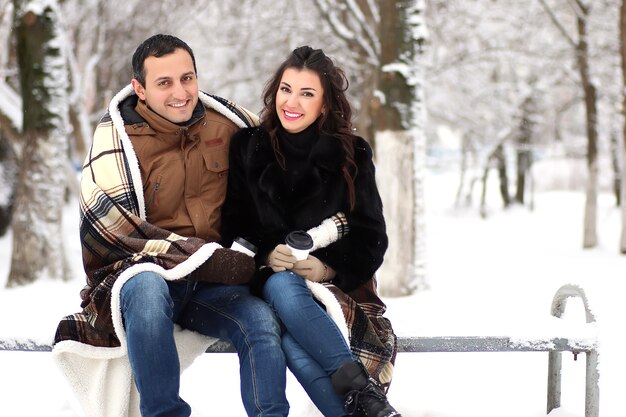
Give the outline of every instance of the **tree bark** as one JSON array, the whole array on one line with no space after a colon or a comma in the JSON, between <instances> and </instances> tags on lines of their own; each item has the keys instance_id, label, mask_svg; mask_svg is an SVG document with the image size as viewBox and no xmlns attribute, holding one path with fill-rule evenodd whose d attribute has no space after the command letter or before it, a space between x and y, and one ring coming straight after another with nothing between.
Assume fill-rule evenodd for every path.
<instances>
[{"instance_id":1,"label":"tree bark","mask_svg":"<svg viewBox=\"0 0 626 417\"><path fill-rule=\"evenodd\" d=\"M597 208L598 186L597 139L598 134L597 93L590 76L587 25L592 2L575 0L571 3L575 6L576 21L578 34L578 42L570 38L565 28L557 19L545 0L539 0L557 28L568 42L572 45L575 51L578 70L580 75L584 98L586 115L587 151L587 160L588 176L586 186L586 194L583 229L583 248L594 248L597 244Z\"/></svg>"},{"instance_id":2,"label":"tree bark","mask_svg":"<svg viewBox=\"0 0 626 417\"><path fill-rule=\"evenodd\" d=\"M498 173L500 195L502 199L504 208L508 208L511 204L511 199L509 189L509 182L508 178L506 156L504 151L504 147L501 143L496 149L494 156Z\"/></svg>"},{"instance_id":3,"label":"tree bark","mask_svg":"<svg viewBox=\"0 0 626 417\"><path fill-rule=\"evenodd\" d=\"M461 157L460 162L459 183L456 194L455 199L455 208L460 208L462 205L463 193L465 189L466 185L465 186L468 167L469 151L469 140L466 134L461 137Z\"/></svg>"},{"instance_id":4,"label":"tree bark","mask_svg":"<svg viewBox=\"0 0 626 417\"><path fill-rule=\"evenodd\" d=\"M617 208L621 206L621 177L622 173L620 161L621 149L619 138L618 139L619 134L617 130L611 130L610 137L610 144L611 166L612 173L613 179L613 193L615 197L616 204Z\"/></svg>"},{"instance_id":5,"label":"tree bark","mask_svg":"<svg viewBox=\"0 0 626 417\"><path fill-rule=\"evenodd\" d=\"M424 25L420 18L423 14L417 1L380 0L380 30L381 54L379 78L380 100L374 111L378 163L385 161L395 161L396 169L403 167L404 171L394 176L396 180L384 182L383 202L388 223L397 223L388 227L389 247L385 260L379 272L381 279L379 283L381 294L388 296L397 296L409 294L416 290L429 288L426 273L426 258L424 194L425 159L424 107L421 50L424 39L420 37L419 25ZM381 144L383 140L393 142L393 145ZM412 163L401 163L403 159Z\"/></svg>"},{"instance_id":6,"label":"tree bark","mask_svg":"<svg viewBox=\"0 0 626 417\"><path fill-rule=\"evenodd\" d=\"M378 284L381 294L391 296L407 295L412 291L410 285L411 266L413 261L414 229L412 208L414 200L414 191L411 179L412 161L406 156L412 154L412 143L414 139L408 131L384 131L377 133L376 152L379 157L376 164L377 168L377 179L381 196L389 240L389 248L385 255L384 262L378 273Z\"/></svg>"},{"instance_id":7,"label":"tree bark","mask_svg":"<svg viewBox=\"0 0 626 417\"><path fill-rule=\"evenodd\" d=\"M489 155L483 171L482 182L482 188L480 204L480 210L479 210L481 218L487 218L487 211L486 200L488 175L492 166L495 167L498 173L500 195L502 199L504 208L510 207L511 201L508 185L508 180L506 158L505 156L503 143L499 143Z\"/></svg>"},{"instance_id":8,"label":"tree bark","mask_svg":"<svg viewBox=\"0 0 626 417\"><path fill-rule=\"evenodd\" d=\"M67 101L67 68L57 36L57 15L50 5L37 14L25 7L27 2L15 0L15 30L21 94L23 98L23 139L13 223L13 249L10 274L6 286L24 285L43 277L55 279L68 277L63 246L62 215L66 178L66 163L68 155L66 132L68 108Z\"/></svg>"},{"instance_id":9,"label":"tree bark","mask_svg":"<svg viewBox=\"0 0 626 417\"><path fill-rule=\"evenodd\" d=\"M623 116L622 143L622 158L621 181L621 212L622 226L620 242L620 253L626 254L626 167L625 169L626 161L626 0L622 0L620 11L619 28L621 65L622 77L622 112Z\"/></svg>"},{"instance_id":10,"label":"tree bark","mask_svg":"<svg viewBox=\"0 0 626 417\"><path fill-rule=\"evenodd\" d=\"M11 222L15 198L17 174L17 165L16 156L11 144L0 129L0 236L3 236L7 231Z\"/></svg>"},{"instance_id":11,"label":"tree bark","mask_svg":"<svg viewBox=\"0 0 626 417\"><path fill-rule=\"evenodd\" d=\"M517 166L516 179L516 187L515 202L523 205L525 202L525 195L528 184L527 183L532 162L532 138L534 129L532 120L535 115L535 107L532 97L527 97L522 104L521 112L522 116L519 128L519 132L516 139L516 162Z\"/></svg>"},{"instance_id":12,"label":"tree bark","mask_svg":"<svg viewBox=\"0 0 626 417\"><path fill-rule=\"evenodd\" d=\"M587 21L589 14L589 7L578 1L581 12L577 17L577 24L579 40L576 49L579 72L584 93L586 116L587 144L587 161L588 175L586 189L586 197L584 217L584 225L583 248L592 248L597 246L597 214L598 180L597 143L597 95L595 86L591 80L589 68L589 56L587 36Z\"/></svg>"}]
</instances>

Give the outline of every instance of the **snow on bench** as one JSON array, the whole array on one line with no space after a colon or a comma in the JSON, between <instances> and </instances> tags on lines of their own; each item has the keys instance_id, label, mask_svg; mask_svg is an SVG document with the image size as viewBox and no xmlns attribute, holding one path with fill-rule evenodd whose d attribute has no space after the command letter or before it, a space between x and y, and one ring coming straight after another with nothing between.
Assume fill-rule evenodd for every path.
<instances>
[{"instance_id":1,"label":"snow on bench","mask_svg":"<svg viewBox=\"0 0 626 417\"><path fill-rule=\"evenodd\" d=\"M589 306L587 297L582 287L568 283L557 290L553 298L551 309L550 325L541 327L539 334L510 336L498 335L448 335L444 334L428 335L398 335L398 351L402 353L439 352L549 352L547 399L547 413L560 406L561 392L561 372L562 352L572 352L575 360L580 353L586 353L586 380L585 417L599 417L599 384L597 338L594 316ZM50 352L52 348L50 341L19 337L5 336L0 337L0 351ZM584 306L586 323L574 326L561 319L569 298L579 298ZM234 349L229 342L219 341L208 348L206 353L235 353Z\"/></svg>"}]
</instances>

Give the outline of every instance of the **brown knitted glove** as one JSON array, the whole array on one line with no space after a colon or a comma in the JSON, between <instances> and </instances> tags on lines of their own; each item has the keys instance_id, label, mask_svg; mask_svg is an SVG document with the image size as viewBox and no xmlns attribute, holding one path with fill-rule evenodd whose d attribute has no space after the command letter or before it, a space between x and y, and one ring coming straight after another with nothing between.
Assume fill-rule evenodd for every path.
<instances>
[{"instance_id":1,"label":"brown knitted glove","mask_svg":"<svg viewBox=\"0 0 626 417\"><path fill-rule=\"evenodd\" d=\"M245 284L249 282L253 276L255 271L255 263L253 258L240 252L226 248L219 248L214 251L211 257L192 274L191 279L205 282L227 284L233 285L240 284Z\"/></svg>"}]
</instances>

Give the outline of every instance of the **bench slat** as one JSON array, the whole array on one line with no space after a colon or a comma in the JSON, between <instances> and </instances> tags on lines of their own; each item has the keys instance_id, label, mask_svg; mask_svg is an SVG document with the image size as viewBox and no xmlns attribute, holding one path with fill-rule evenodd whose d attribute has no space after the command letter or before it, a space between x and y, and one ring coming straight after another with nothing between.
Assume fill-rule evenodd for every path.
<instances>
[{"instance_id":1,"label":"bench slat","mask_svg":"<svg viewBox=\"0 0 626 417\"><path fill-rule=\"evenodd\" d=\"M538 339L513 339L509 337L498 336L494 337L482 336L464 336L460 337L452 336L421 336L417 337L398 337L399 352L489 352L554 351L590 352L596 350L596 339L580 339L572 340L564 338Z\"/></svg>"},{"instance_id":2,"label":"bench slat","mask_svg":"<svg viewBox=\"0 0 626 417\"><path fill-rule=\"evenodd\" d=\"M596 339L581 339L573 340L562 338L527 340L512 339L508 337L466 336L461 337L451 336L422 336L418 337L398 337L398 352L491 352L548 351L560 352L564 351L581 352L590 352L596 350ZM51 351L51 345L30 340L15 340L0 340L0 351L40 351L44 352ZM218 341L207 349L207 353L235 353L234 347L227 341Z\"/></svg>"}]
</instances>

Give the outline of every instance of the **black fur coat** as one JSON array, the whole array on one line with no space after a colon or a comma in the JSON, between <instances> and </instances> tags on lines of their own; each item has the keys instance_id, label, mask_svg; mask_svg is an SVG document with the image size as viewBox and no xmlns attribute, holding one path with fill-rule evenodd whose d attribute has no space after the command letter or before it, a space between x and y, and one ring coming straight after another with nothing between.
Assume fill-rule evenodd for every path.
<instances>
[{"instance_id":1,"label":"black fur coat","mask_svg":"<svg viewBox=\"0 0 626 417\"><path fill-rule=\"evenodd\" d=\"M351 291L372 278L375 272L381 265L388 243L382 209L382 204L375 181L375 170L372 159L372 149L362 137L355 140L355 161L358 171L355 181L356 203L354 209L350 210L348 189L341 170L344 154L340 141L332 136L322 135L317 138L297 180L292 183L288 181L274 154L268 133L262 127L242 129L232 138L230 150L229 182L227 200L222 210L222 229L223 243L227 246L234 237L241 236L258 246L257 264L261 265L276 245L283 243L286 235L292 230L306 230L319 225L325 219L340 211L346 214L350 231L347 235L327 247L316 250L312 254L338 272L332 283L345 292Z\"/></svg>"}]
</instances>

